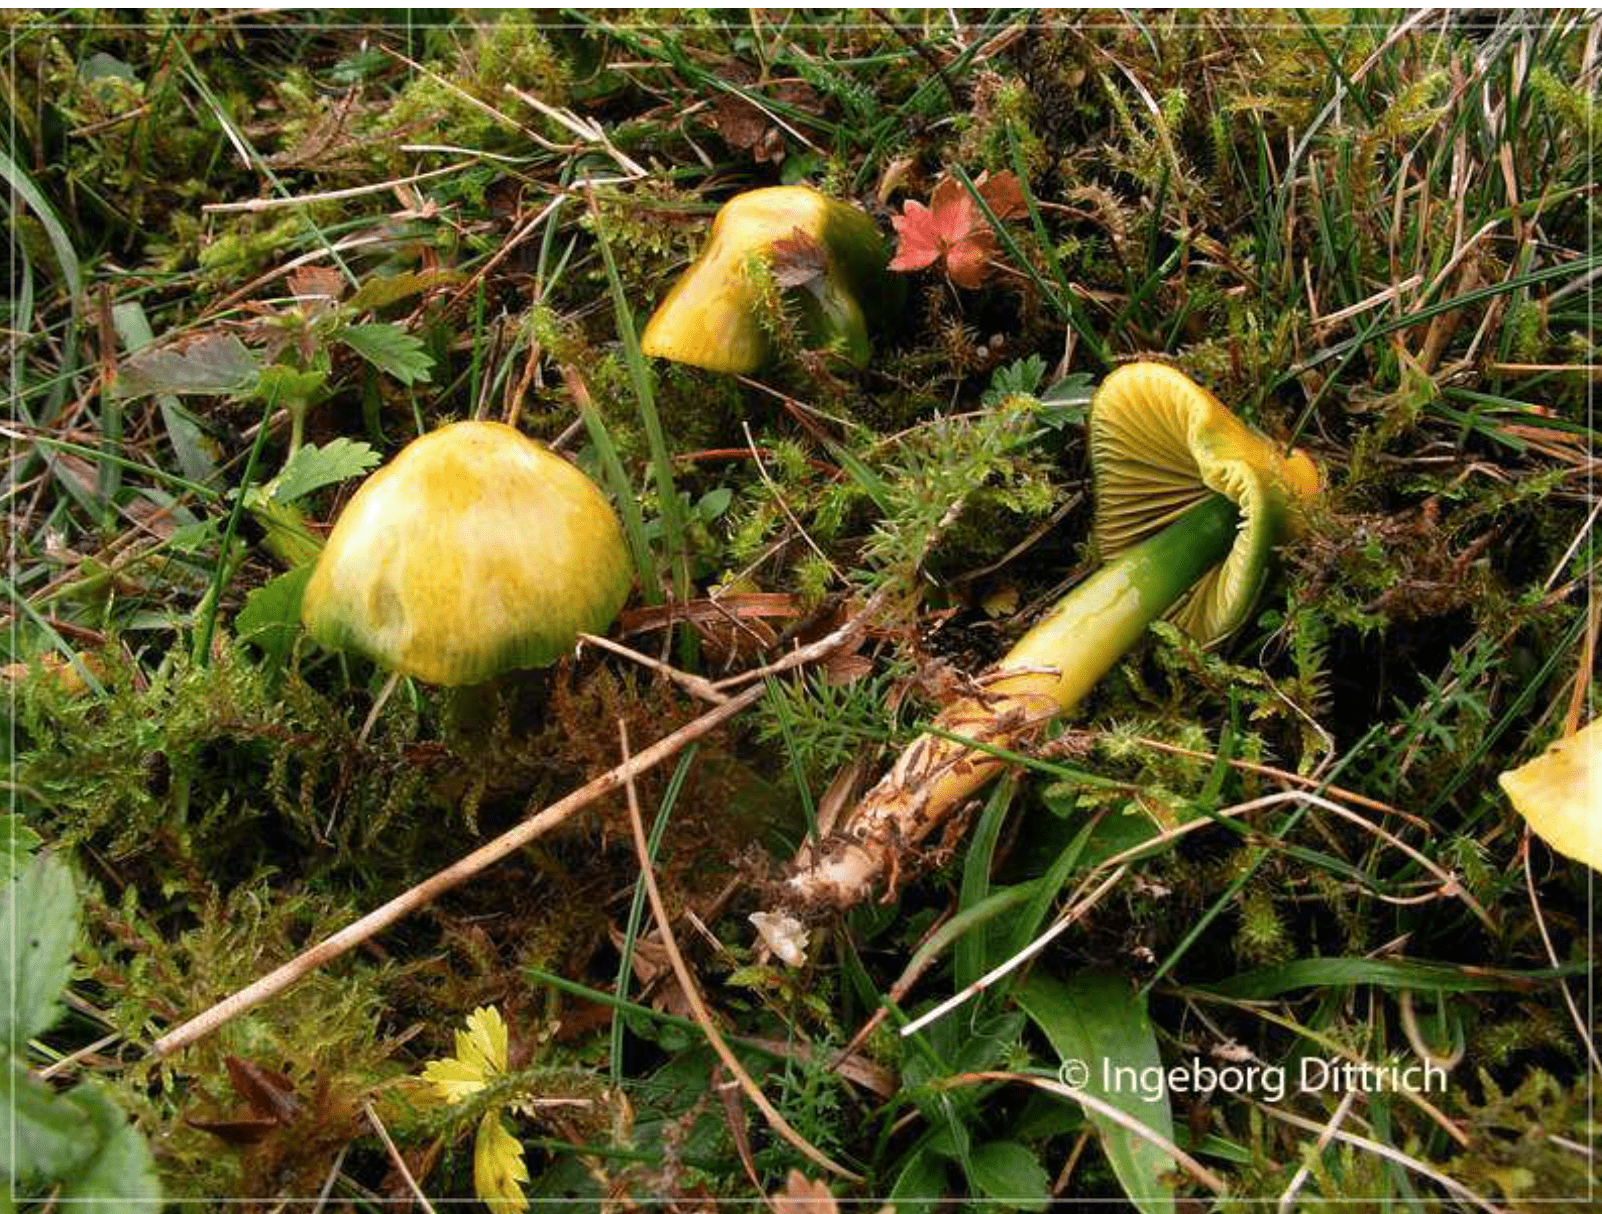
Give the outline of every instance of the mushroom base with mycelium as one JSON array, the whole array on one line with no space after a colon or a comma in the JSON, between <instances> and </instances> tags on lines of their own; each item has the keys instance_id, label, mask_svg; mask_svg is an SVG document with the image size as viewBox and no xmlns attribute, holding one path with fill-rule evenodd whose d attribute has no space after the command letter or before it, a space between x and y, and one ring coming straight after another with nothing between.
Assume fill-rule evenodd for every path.
<instances>
[{"instance_id":1,"label":"mushroom base with mycelium","mask_svg":"<svg viewBox=\"0 0 1602 1214\"><path fill-rule=\"evenodd\" d=\"M916 845L947 821L960 805L1006 765L986 749L1014 749L1049 720L1073 707L1165 613L1203 644L1216 641L1243 623L1269 572L1274 547L1295 530L1296 504L1317 492L1318 474L1305 454L1284 457L1204 390L1172 367L1135 363L1109 375L1091 402L1090 443L1096 489L1095 535L1106 564L1067 595L969 692L944 709L864 798L841 829L798 855L784 895L807 906L849 906L867 895L887 867L900 868L900 850Z\"/></svg>"}]
</instances>

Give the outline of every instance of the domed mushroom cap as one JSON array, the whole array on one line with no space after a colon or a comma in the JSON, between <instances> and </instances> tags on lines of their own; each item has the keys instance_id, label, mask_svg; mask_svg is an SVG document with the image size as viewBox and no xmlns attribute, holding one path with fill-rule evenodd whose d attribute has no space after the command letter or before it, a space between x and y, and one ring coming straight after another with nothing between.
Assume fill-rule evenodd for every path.
<instances>
[{"instance_id":1,"label":"domed mushroom cap","mask_svg":"<svg viewBox=\"0 0 1602 1214\"><path fill-rule=\"evenodd\" d=\"M1529 827L1553 849L1602 873L1602 718L1598 718L1573 735L1554 742L1543 754L1518 768L1499 775L1499 783Z\"/></svg>"},{"instance_id":2,"label":"domed mushroom cap","mask_svg":"<svg viewBox=\"0 0 1602 1214\"><path fill-rule=\"evenodd\" d=\"M759 316L759 293L747 274L747 258L770 253L776 243L800 238L817 246L811 252L821 260L814 277L800 284L803 319L815 339L842 339L849 360L860 367L869 356L868 318L895 310L903 286L886 271L890 255L873 221L863 211L804 186L763 188L738 195L723 206L715 217L706 247L660 304L641 335L642 352L718 372L747 374L760 368L770 354L770 341ZM808 247L796 251L807 257Z\"/></svg>"},{"instance_id":3,"label":"domed mushroom cap","mask_svg":"<svg viewBox=\"0 0 1602 1214\"><path fill-rule=\"evenodd\" d=\"M546 665L572 648L578 633L603 631L615 616L630 589L631 573L625 542L611 505L587 476L539 443L500 423L461 422L416 439L366 481L350 501L333 529L305 591L301 616L311 635L328 648L358 652L391 670L448 687L482 682L506 670Z\"/></svg>"},{"instance_id":4,"label":"domed mushroom cap","mask_svg":"<svg viewBox=\"0 0 1602 1214\"><path fill-rule=\"evenodd\" d=\"M1210 393L1174 368L1152 362L1122 366L1106 378L1093 397L1089 428L1096 503L1093 532L1103 560L1110 560L1159 531L1214 492L1234 502L1241 516L1236 538L1225 560L1204 575L1173 609L1171 619L1195 639L1207 644L1240 627L1269 573L1273 548L1291 535L1296 525L1296 503L1318 493L1319 473L1305 452L1282 457L1269 440L1238 419Z\"/></svg>"}]
</instances>

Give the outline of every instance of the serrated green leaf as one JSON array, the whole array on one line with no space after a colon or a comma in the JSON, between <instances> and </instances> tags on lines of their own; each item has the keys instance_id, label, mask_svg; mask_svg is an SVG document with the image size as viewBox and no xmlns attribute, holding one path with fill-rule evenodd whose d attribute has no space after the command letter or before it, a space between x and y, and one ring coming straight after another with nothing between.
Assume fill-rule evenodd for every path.
<instances>
[{"instance_id":1,"label":"serrated green leaf","mask_svg":"<svg viewBox=\"0 0 1602 1214\"><path fill-rule=\"evenodd\" d=\"M257 646L275 663L281 663L287 655L298 630L303 594L315 566L307 563L273 579L250 593L235 620L235 631L239 638Z\"/></svg>"},{"instance_id":2,"label":"serrated green leaf","mask_svg":"<svg viewBox=\"0 0 1602 1214\"><path fill-rule=\"evenodd\" d=\"M143 352L126 361L118 370L117 393L126 397L160 394L223 395L244 394L255 382L261 370L257 357L232 334L206 336L181 351L166 349Z\"/></svg>"},{"instance_id":3,"label":"serrated green leaf","mask_svg":"<svg viewBox=\"0 0 1602 1214\"><path fill-rule=\"evenodd\" d=\"M1046 1208L1050 1198L1049 1188L1050 1178L1033 1153L1016 1141L987 1142L971 1151L966 1173L971 1184L985 1196L1010 1208L1040 1210Z\"/></svg>"},{"instance_id":4,"label":"serrated green leaf","mask_svg":"<svg viewBox=\"0 0 1602 1214\"><path fill-rule=\"evenodd\" d=\"M151 1152L141 1133L99 1085L85 1083L67 1093L63 1101L81 1111L98 1131L99 1148L87 1162L64 1174L61 1196L71 1202L91 1203L97 1214L158 1214L161 1207L161 1193Z\"/></svg>"},{"instance_id":5,"label":"serrated green leaf","mask_svg":"<svg viewBox=\"0 0 1602 1214\"><path fill-rule=\"evenodd\" d=\"M1136 1084L1104 1084L1105 1075L1125 1073L1106 1068L1132 1068L1137 1075L1162 1066L1156 1039L1145 1005L1122 975L1087 969L1065 983L1038 972L1016 991L1016 1000L1045 1033L1065 1067L1076 1067L1072 1081L1080 1090L1128 1114L1171 1143L1173 1139L1173 1120L1166 1092L1150 1101ZM1175 1204L1171 1189L1161 1178L1173 1170L1173 1159L1151 1143L1101 1113L1087 1110L1105 1153L1128 1199L1144 1214L1172 1214Z\"/></svg>"},{"instance_id":6,"label":"serrated green leaf","mask_svg":"<svg viewBox=\"0 0 1602 1214\"><path fill-rule=\"evenodd\" d=\"M15 969L11 977L12 998L0 1002L0 1048L19 1052L28 1040L53 1025L61 1012L60 995L71 977L72 959L78 931L78 901L71 870L59 856L36 857L0 895L0 941L15 941Z\"/></svg>"},{"instance_id":7,"label":"serrated green leaf","mask_svg":"<svg viewBox=\"0 0 1602 1214\"><path fill-rule=\"evenodd\" d=\"M101 1145L95 1122L84 1108L64 1100L46 1085L30 1078L20 1059L10 1058L0 1062L0 1156L0 1177L54 1180L88 1164Z\"/></svg>"},{"instance_id":8,"label":"serrated green leaf","mask_svg":"<svg viewBox=\"0 0 1602 1214\"><path fill-rule=\"evenodd\" d=\"M275 364L262 369L253 393L257 398L285 406L308 403L317 398L324 389L328 374L324 369L299 370L285 364Z\"/></svg>"},{"instance_id":9,"label":"serrated green leaf","mask_svg":"<svg viewBox=\"0 0 1602 1214\"><path fill-rule=\"evenodd\" d=\"M41 842L40 836L30 829L18 814L0 814L0 880L8 881L16 877Z\"/></svg>"},{"instance_id":10,"label":"serrated green leaf","mask_svg":"<svg viewBox=\"0 0 1602 1214\"><path fill-rule=\"evenodd\" d=\"M282 504L292 502L322 487L364 475L381 462L381 455L366 443L339 437L322 446L303 445L292 457L270 486L270 496L274 502Z\"/></svg>"},{"instance_id":11,"label":"serrated green leaf","mask_svg":"<svg viewBox=\"0 0 1602 1214\"><path fill-rule=\"evenodd\" d=\"M422 342L396 325L387 323L372 323L347 327L339 332L337 339L374 366L407 385L430 381L433 359L426 352Z\"/></svg>"},{"instance_id":12,"label":"serrated green leaf","mask_svg":"<svg viewBox=\"0 0 1602 1214\"><path fill-rule=\"evenodd\" d=\"M1036 353L996 370L990 383L980 402L987 407L997 405L1007 397L1014 395L1028 396L1033 394L1044 379L1047 369L1045 361Z\"/></svg>"}]
</instances>

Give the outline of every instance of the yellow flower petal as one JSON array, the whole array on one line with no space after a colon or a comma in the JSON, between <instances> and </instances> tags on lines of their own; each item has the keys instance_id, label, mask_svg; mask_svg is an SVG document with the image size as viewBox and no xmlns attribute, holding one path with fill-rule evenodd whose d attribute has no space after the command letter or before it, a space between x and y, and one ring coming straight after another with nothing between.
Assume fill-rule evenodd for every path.
<instances>
[{"instance_id":1,"label":"yellow flower petal","mask_svg":"<svg viewBox=\"0 0 1602 1214\"><path fill-rule=\"evenodd\" d=\"M476 1137L474 1156L474 1184L477 1194L495 1214L516 1214L527 1209L528 1202L521 1186L529 1180L521 1143L506 1129L497 1112L491 1111L482 1118Z\"/></svg>"},{"instance_id":2,"label":"yellow flower petal","mask_svg":"<svg viewBox=\"0 0 1602 1214\"><path fill-rule=\"evenodd\" d=\"M424 1066L422 1079L433 1085L438 1095L448 1104L455 1104L485 1087L488 1076L479 1062L466 1062L459 1058L432 1060Z\"/></svg>"},{"instance_id":3,"label":"yellow flower petal","mask_svg":"<svg viewBox=\"0 0 1602 1214\"><path fill-rule=\"evenodd\" d=\"M508 1065L508 1034L506 1025L498 1009L492 1006L475 1009L468 1018L466 1031L458 1031L456 1035L457 1057L468 1063L479 1065L487 1076L505 1073Z\"/></svg>"},{"instance_id":4,"label":"yellow flower petal","mask_svg":"<svg viewBox=\"0 0 1602 1214\"><path fill-rule=\"evenodd\" d=\"M1558 852L1602 872L1602 718L1597 718L1577 733L1553 743L1541 756L1499 777L1500 784L1533 831Z\"/></svg>"}]
</instances>

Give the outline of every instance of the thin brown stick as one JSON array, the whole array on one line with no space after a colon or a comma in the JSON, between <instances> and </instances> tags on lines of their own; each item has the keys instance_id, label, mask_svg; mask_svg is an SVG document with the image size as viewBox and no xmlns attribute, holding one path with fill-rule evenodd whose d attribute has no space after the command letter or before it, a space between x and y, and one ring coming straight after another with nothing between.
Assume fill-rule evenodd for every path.
<instances>
[{"instance_id":1,"label":"thin brown stick","mask_svg":"<svg viewBox=\"0 0 1602 1214\"><path fill-rule=\"evenodd\" d=\"M1286 1123L1322 1136L1327 1129L1331 1138L1376 1155L1428 1179L1437 1184L1460 1200L1468 1202L1491 1214L1510 1214L1505 1208L1497 1206L1453 1179L1387 1144L1336 1128L1329 1127L1258 1101L1252 1101L1252 1105L1261 1112Z\"/></svg>"},{"instance_id":2,"label":"thin brown stick","mask_svg":"<svg viewBox=\"0 0 1602 1214\"><path fill-rule=\"evenodd\" d=\"M761 685L751 688L673 732L646 749L366 915L158 1039L151 1048L154 1057L162 1058L204 1037L234 1017L268 1000L304 977L562 823L583 808L655 766L749 707L764 693Z\"/></svg>"},{"instance_id":3,"label":"thin brown stick","mask_svg":"<svg viewBox=\"0 0 1602 1214\"><path fill-rule=\"evenodd\" d=\"M1002 1071L983 1071L956 1075L940 1083L942 1087L974 1084L984 1082L1012 1082L1032 1086L1078 1103L1086 1110L1103 1116L1160 1150L1194 1178L1215 1193L1222 1194L1227 1188L1219 1177L1172 1142L1123 1110L1096 1097L1063 1083L1035 1075Z\"/></svg>"},{"instance_id":4,"label":"thin brown stick","mask_svg":"<svg viewBox=\"0 0 1602 1214\"><path fill-rule=\"evenodd\" d=\"M629 818L641 869L641 876L663 946L692 1013L714 1051L776 1133L813 1162L848 1180L858 1181L862 1178L837 1164L796 1131L770 1102L733 1053L712 1019L693 976L679 951L668 914L656 881L634 783L625 722L620 718L618 723L623 760L618 769L627 773L624 780ZM745 700L760 688L753 688L738 699Z\"/></svg>"},{"instance_id":5,"label":"thin brown stick","mask_svg":"<svg viewBox=\"0 0 1602 1214\"><path fill-rule=\"evenodd\" d=\"M811 662L838 648L862 632L887 596L887 590L882 588L874 592L859 611L842 626L823 638L794 650L771 664L722 679L712 685L720 691L757 679L762 679Z\"/></svg>"},{"instance_id":6,"label":"thin brown stick","mask_svg":"<svg viewBox=\"0 0 1602 1214\"><path fill-rule=\"evenodd\" d=\"M364 1115L381 1141L392 1162L415 1199L419 1202L426 1214L436 1214L434 1208L419 1186L387 1130L373 1109L370 1101L364 1101L362 1106Z\"/></svg>"},{"instance_id":7,"label":"thin brown stick","mask_svg":"<svg viewBox=\"0 0 1602 1214\"><path fill-rule=\"evenodd\" d=\"M590 644L627 659L663 675L696 697L715 705L726 703L729 697L718 690L705 678L681 670L667 663L651 657L600 635L581 632L578 637L580 642Z\"/></svg>"},{"instance_id":8,"label":"thin brown stick","mask_svg":"<svg viewBox=\"0 0 1602 1214\"><path fill-rule=\"evenodd\" d=\"M1519 848L1526 890L1548 961L1555 969L1561 962L1549 934L1536 889L1530 855L1530 830L1526 825ZM1564 979L1560 977L1556 982L1593 1068L1602 1074L1602 1061L1586 1020Z\"/></svg>"},{"instance_id":9,"label":"thin brown stick","mask_svg":"<svg viewBox=\"0 0 1602 1214\"><path fill-rule=\"evenodd\" d=\"M1337 786L1271 766L1244 760L1229 758L1224 761L1235 769L1265 776L1303 788L1317 790L1333 798L1389 815L1401 817L1419 829L1430 832L1433 828L1426 820L1387 804ZM1132 739L1135 743L1161 752L1217 762L1218 756L1211 752L1180 746L1141 736Z\"/></svg>"},{"instance_id":10,"label":"thin brown stick","mask_svg":"<svg viewBox=\"0 0 1602 1214\"><path fill-rule=\"evenodd\" d=\"M244 212L251 213L292 206L339 200L387 191L397 186L416 183L475 167L478 161L466 161L431 170L370 184L299 196L256 198L242 201L204 204L201 209L204 213L213 214Z\"/></svg>"}]
</instances>

